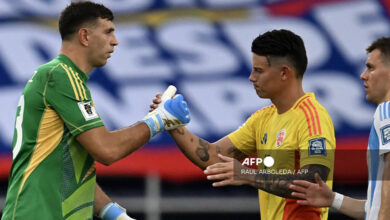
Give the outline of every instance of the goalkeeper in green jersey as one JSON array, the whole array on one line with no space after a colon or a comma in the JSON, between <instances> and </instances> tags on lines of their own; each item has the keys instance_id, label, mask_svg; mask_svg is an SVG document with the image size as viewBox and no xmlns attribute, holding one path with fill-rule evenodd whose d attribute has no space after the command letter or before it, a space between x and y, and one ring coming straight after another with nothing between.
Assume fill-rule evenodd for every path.
<instances>
[{"instance_id":1,"label":"goalkeeper in green jersey","mask_svg":"<svg viewBox=\"0 0 390 220\"><path fill-rule=\"evenodd\" d=\"M28 82L19 101L16 118L13 145L13 161L10 175L5 207L3 211L2 220L55 219L79 220L92 219L94 214L106 220L120 220L131 219L120 206L112 202L96 183L96 170L95 161L108 165L125 157L141 147L153 136L159 132L175 128L190 122L189 113L182 95L166 98L162 106L151 112L141 121L129 127L111 132L106 129L95 107L87 85L88 75L94 67L104 66L118 42L114 34L113 13L103 5L90 2L73 2L63 10L59 19L59 29L62 40L60 54L53 60L39 67Z\"/></svg>"}]
</instances>

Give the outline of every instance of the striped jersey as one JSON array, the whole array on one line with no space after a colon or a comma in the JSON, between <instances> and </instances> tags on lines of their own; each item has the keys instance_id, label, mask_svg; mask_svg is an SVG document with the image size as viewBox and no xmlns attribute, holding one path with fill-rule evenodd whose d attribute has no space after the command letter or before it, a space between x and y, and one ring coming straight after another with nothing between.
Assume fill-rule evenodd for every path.
<instances>
[{"instance_id":1,"label":"striped jersey","mask_svg":"<svg viewBox=\"0 0 390 220\"><path fill-rule=\"evenodd\" d=\"M102 121L96 111L89 90L86 85L88 78L66 55L60 55L56 58L39 67L25 87L18 105L13 142L13 161L11 169L5 207L3 211L2 220L49 219L92 219L96 180L94 159L89 154L76 140L76 136L82 132L103 125Z\"/></svg>"},{"instance_id":2,"label":"striped jersey","mask_svg":"<svg viewBox=\"0 0 390 220\"><path fill-rule=\"evenodd\" d=\"M384 170L384 155L390 151L390 101L379 104L374 115L374 120L370 131L367 154L367 161L369 177L369 180L367 192L367 200L365 205L366 219L374 220L378 219L379 211L381 204L381 197L382 185Z\"/></svg>"},{"instance_id":3,"label":"striped jersey","mask_svg":"<svg viewBox=\"0 0 390 220\"><path fill-rule=\"evenodd\" d=\"M292 174L305 171L299 169L305 165L314 164L319 164L328 167L330 171L327 183L331 188L333 174L335 141L334 128L330 117L326 109L319 104L312 93L306 93L288 111L282 114L278 114L276 107L273 105L263 108L255 113L237 130L228 135L234 146L245 154L249 156L257 153L258 158L265 158L270 155L274 160L274 164L266 168L263 163L259 165L259 171L264 170L269 173L280 174ZM296 203L296 200L284 198L259 190L260 213L262 220L294 220L298 219L323 220L327 219L328 213L328 208L318 208L307 206L302 206Z\"/></svg>"}]
</instances>

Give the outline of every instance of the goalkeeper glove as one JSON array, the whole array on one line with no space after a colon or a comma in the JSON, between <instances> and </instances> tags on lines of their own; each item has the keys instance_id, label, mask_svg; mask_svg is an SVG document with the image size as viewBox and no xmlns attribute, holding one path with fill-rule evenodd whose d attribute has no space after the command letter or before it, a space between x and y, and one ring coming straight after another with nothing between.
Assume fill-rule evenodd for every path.
<instances>
[{"instance_id":1,"label":"goalkeeper glove","mask_svg":"<svg viewBox=\"0 0 390 220\"><path fill-rule=\"evenodd\" d=\"M110 202L103 207L99 213L99 217L104 220L135 220L127 215L126 213L126 209L125 209L117 204L118 203Z\"/></svg>"},{"instance_id":2,"label":"goalkeeper glove","mask_svg":"<svg viewBox=\"0 0 390 220\"><path fill-rule=\"evenodd\" d=\"M154 136L158 133L165 130L171 130L176 128L182 126L186 125L190 120L189 110L188 109L187 104L182 95L176 95L175 97L165 100L163 99L159 107L154 110L144 117L143 121L147 124L150 130L150 137Z\"/></svg>"}]
</instances>

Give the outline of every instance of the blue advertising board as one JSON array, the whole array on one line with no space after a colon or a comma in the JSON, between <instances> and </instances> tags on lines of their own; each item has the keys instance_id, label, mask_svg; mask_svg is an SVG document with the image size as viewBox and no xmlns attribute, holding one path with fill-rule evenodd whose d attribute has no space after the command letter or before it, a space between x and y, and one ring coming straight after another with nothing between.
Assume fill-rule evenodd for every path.
<instances>
[{"instance_id":1,"label":"blue advertising board","mask_svg":"<svg viewBox=\"0 0 390 220\"><path fill-rule=\"evenodd\" d=\"M330 113L336 130L338 149L348 148L365 149L375 107L365 101L364 87L358 76L365 69L366 47L379 36L390 36L390 25L389 21L390 1L368 0L267 0L137 0L107 1L100 1L115 12L116 34L119 44L106 66L93 71L89 84L97 110L110 130L132 125L147 114L149 106L156 93L164 91L168 85L173 84L187 99L192 119L187 128L207 141L215 141L238 128L255 111L270 104L269 100L259 99L248 79L251 69L251 42L258 35L272 29L289 29L303 37L307 50L309 64L303 83L306 91L313 92ZM0 0L0 113L0 165L0 176L6 179L11 161L11 147L17 102L25 84L37 67L58 55L61 43L57 28L57 18L60 12L70 1L50 0ZM171 179L200 178L203 174L180 154L168 134L161 134L152 139L148 145L112 168L100 167L102 174L129 175L142 175L156 169L161 175ZM157 167L155 160L161 161Z\"/></svg>"}]
</instances>

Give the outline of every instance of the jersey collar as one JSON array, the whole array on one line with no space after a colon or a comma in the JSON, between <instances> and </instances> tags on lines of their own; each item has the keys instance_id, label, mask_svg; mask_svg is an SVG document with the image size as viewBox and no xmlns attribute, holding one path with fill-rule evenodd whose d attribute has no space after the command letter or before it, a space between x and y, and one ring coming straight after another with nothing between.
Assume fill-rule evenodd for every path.
<instances>
[{"instance_id":1,"label":"jersey collar","mask_svg":"<svg viewBox=\"0 0 390 220\"><path fill-rule=\"evenodd\" d=\"M64 61L67 64L72 67L75 71L79 73L79 75L82 79L83 81L87 82L89 80L89 76L82 71L82 70L78 68L78 66L74 64L72 60L70 58L63 54L59 54L57 58L60 60Z\"/></svg>"}]
</instances>

